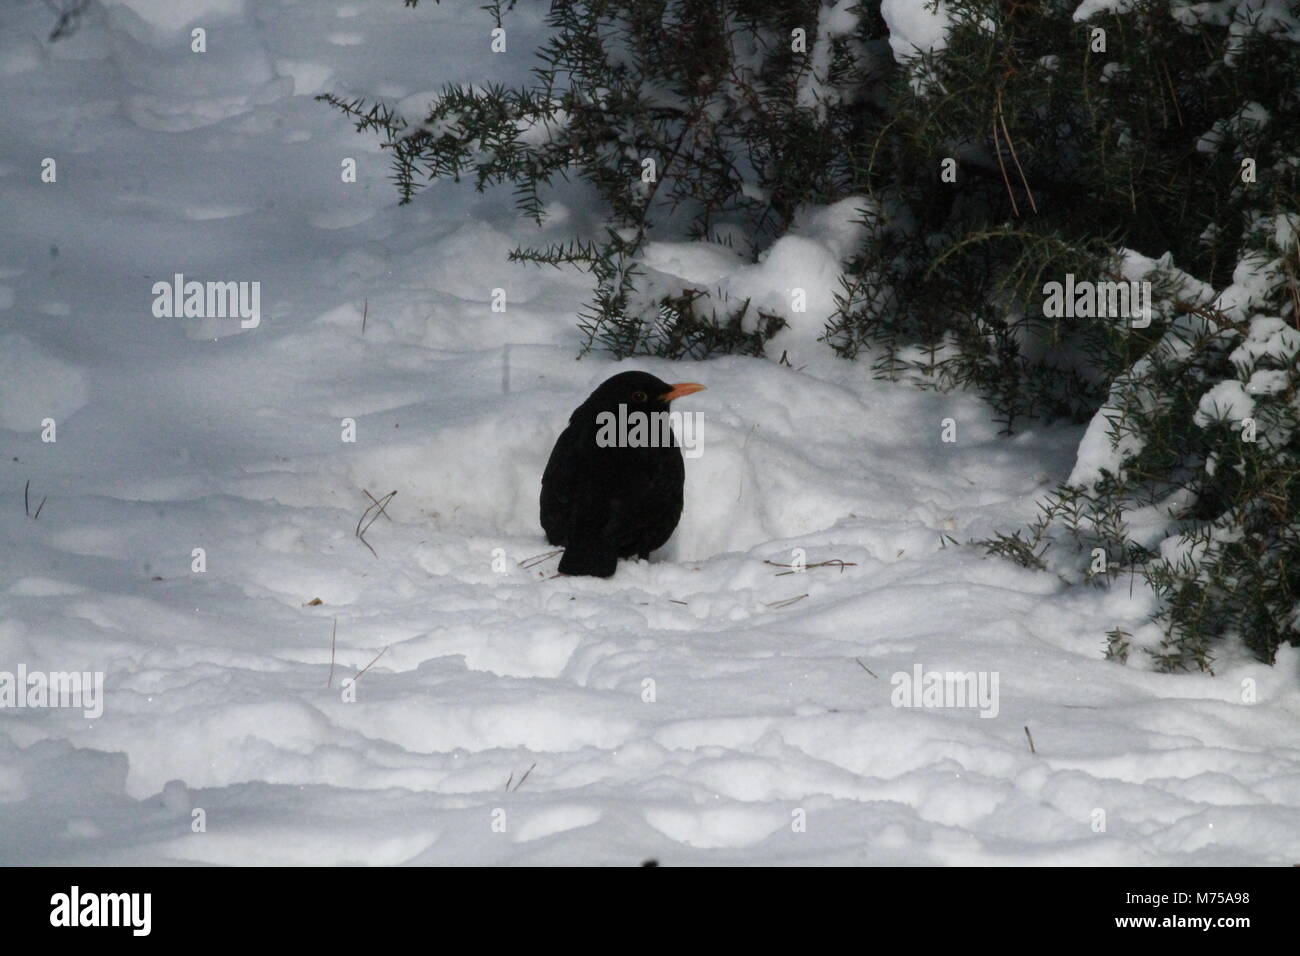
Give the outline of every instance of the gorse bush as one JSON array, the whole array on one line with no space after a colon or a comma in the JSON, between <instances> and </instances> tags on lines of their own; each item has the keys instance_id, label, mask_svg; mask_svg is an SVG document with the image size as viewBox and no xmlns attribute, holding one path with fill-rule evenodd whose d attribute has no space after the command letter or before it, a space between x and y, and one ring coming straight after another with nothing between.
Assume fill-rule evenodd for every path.
<instances>
[{"instance_id":1,"label":"gorse bush","mask_svg":"<svg viewBox=\"0 0 1300 956\"><path fill-rule=\"evenodd\" d=\"M1057 552L1053 565L1102 581L1139 572L1160 597L1158 642L1144 648L1162 668L1210 667L1223 637L1238 637L1258 658L1272 662L1281 644L1296 644L1300 586L1300 411L1296 390L1300 352L1297 233L1300 229L1300 158L1295 130L1300 129L1300 24L1285 4L1247 1L1214 5L1140 4L1125 15L1094 17L1084 25L1118 24L1106 33L1137 47L1109 46L1098 113L1115 139L1084 137L1071 152L1085 158L1074 175L1098 187L1078 214L1079 238L1105 234L1115 250L1111 268L1153 285L1154 313L1150 330L1115 341L1103 377L1108 397L1093 417L1071 476L1043 505L1042 515L1025 543L1028 552L1062 538L1075 541L1082 562ZM939 55L926 64L930 76L942 77L949 58ZM953 30L954 58L960 61L969 35ZM1111 653L1128 655L1128 640L1110 644ZM1125 205L1137 212L1125 223Z\"/></svg>"},{"instance_id":2,"label":"gorse bush","mask_svg":"<svg viewBox=\"0 0 1300 956\"><path fill-rule=\"evenodd\" d=\"M578 179L591 185L608 214L606 235L512 253L516 261L583 267L595 276L595 294L579 320L588 347L599 346L618 354L699 355L735 351L756 354L781 323L731 306L722 318L700 301L709 291L664 287L638 261L650 237L716 239L719 225L739 226L755 254L785 232L800 204L833 202L855 189L860 149L883 114L866 93L879 85L869 66L892 70L883 24L864 29L857 17L831 14L816 0L777 3L627 0L552 4L548 15L551 37L538 52L537 83L527 88L448 86L416 126L383 104L328 95L323 98L355 119L358 130L380 132L392 156L394 179L404 203L429 179L472 176L477 188L511 183L521 210L541 224L544 190L558 180ZM500 24L502 7L489 8Z\"/></svg>"},{"instance_id":3,"label":"gorse bush","mask_svg":"<svg viewBox=\"0 0 1300 956\"><path fill-rule=\"evenodd\" d=\"M1211 284L1226 285L1243 252L1248 218L1295 184L1295 170L1284 168L1291 145L1273 140L1241 113L1248 104L1268 104L1280 129L1295 112L1295 43L1237 27L1221 8L1208 23L1164 2L1127 3L1128 12L1073 20L1077 2L1008 3L992 0L948 0L951 21L946 48L917 57L891 84L890 122L873 143L866 188L874 202L870 238L846 277L840 310L831 323L829 341L848 357L870 345L878 372L891 377L910 371L940 387L972 386L988 397L1009 431L1025 416L1086 418L1095 411L1114 377L1144 354L1159 337L1159 328L1140 330L1091 317L1044 316L1043 284L1068 274L1086 280L1120 280L1118 252L1128 247L1154 257L1164 253ZM1244 189L1239 176L1241 155L1256 157L1259 182ZM943 176L944 158L952 160L949 182Z\"/></svg>"},{"instance_id":4,"label":"gorse bush","mask_svg":"<svg viewBox=\"0 0 1300 956\"><path fill-rule=\"evenodd\" d=\"M579 316L586 348L682 358L732 352L757 356L787 318L662 274L644 261L650 241L743 242L752 260L788 232L800 208L855 199L864 239L844 267L823 338L841 356L869 362L876 375L938 389L969 388L983 395L1008 434L1034 420L1090 421L1074 471L1044 503L1037 524L985 543L992 552L1094 584L1142 575L1160 597L1158 642L1114 628L1106 645L1122 658L1138 643L1163 667L1212 666L1217 642L1236 636L1265 661L1299 635L1300 567L1297 251L1300 222L1300 16L1287 0L1036 0L952 0L924 6L945 25L942 43L909 56L890 48L925 9L899 0L634 0L552 3L534 81L524 88L448 86L421 117L398 116L388 105L332 95L322 97L383 139L403 203L431 178L471 178L478 189L508 183L522 211L541 223L548 191L570 179L585 183L606 214L603 234L510 254L518 261L590 270L595 292ZM1116 307L1118 293L1150 288L1149 311ZM1047 292L1052 287L1111 289L1086 303ZM487 13L500 26L511 5L490 4Z\"/></svg>"},{"instance_id":5,"label":"gorse bush","mask_svg":"<svg viewBox=\"0 0 1300 956\"><path fill-rule=\"evenodd\" d=\"M1156 619L1162 626L1163 640L1147 649L1164 667L1211 666L1214 645L1225 636L1238 636L1259 658L1272 662L1280 645L1298 643L1297 612L1300 607L1300 335L1297 331L1300 215L1293 211L1258 218L1232 282L1219 291L1173 266L1168 257L1148 264L1151 276L1169 291L1159 307L1169 317L1161 341L1111 385L1109 399L1088 428L1074 472L1046 509L1050 533L1066 525L1077 542L1106 552L1109 572L1139 569L1164 600Z\"/></svg>"}]
</instances>

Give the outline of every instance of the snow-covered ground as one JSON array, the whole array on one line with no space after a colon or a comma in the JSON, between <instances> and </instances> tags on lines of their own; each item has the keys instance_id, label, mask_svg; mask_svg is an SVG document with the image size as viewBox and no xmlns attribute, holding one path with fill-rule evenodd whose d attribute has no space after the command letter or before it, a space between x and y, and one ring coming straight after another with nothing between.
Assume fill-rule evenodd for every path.
<instances>
[{"instance_id":1,"label":"snow-covered ground","mask_svg":"<svg viewBox=\"0 0 1300 956\"><path fill-rule=\"evenodd\" d=\"M815 342L841 220L816 213L764 263L750 267L665 245L657 261L758 296L809 283L811 312L777 344L791 365L739 358L689 365L574 358L587 277L506 264L511 245L563 238L588 221L577 196L560 195L546 231L518 218L508 193L441 182L399 209L379 149L311 96L326 89L405 99L450 81L525 81L542 5L511 13L508 54L488 53L488 20L475 3L335 2L104 0L71 38L49 45L50 9L29 0L0 8L0 636L0 672L103 672L103 716L68 708L0 708L0 863L721 863L1291 864L1300 861L1300 654L1285 648L1273 669L1225 647L1215 674L1166 675L1103 660L1104 632L1118 626L1139 633L1152 606L1142 588L1074 589L963 544L1032 517L1036 497L1071 471L1080 428L1038 429L1004 440L977 400L883 384ZM687 510L672 543L650 563L624 562L612 580L556 578L539 528L536 499L544 460L571 410L607 375L632 366L710 387L679 404L704 415L704 455L687 462ZM179 272L192 279L261 282L261 321L154 317L152 285ZM988 707L895 707L896 677L918 669L998 680ZM354 534L367 494L395 496L361 543ZM192 27L207 29L207 53L190 52ZM506 289L507 311L492 312L492 289ZM357 183L342 182L341 163L357 160ZM41 181L44 158L56 160L57 183ZM781 574L800 552L810 569Z\"/></svg>"}]
</instances>

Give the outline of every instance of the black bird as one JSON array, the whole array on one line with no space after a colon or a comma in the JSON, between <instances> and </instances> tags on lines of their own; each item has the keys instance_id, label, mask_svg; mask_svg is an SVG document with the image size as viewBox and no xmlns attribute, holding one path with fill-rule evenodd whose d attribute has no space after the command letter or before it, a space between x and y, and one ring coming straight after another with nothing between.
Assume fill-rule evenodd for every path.
<instances>
[{"instance_id":1,"label":"black bird","mask_svg":"<svg viewBox=\"0 0 1300 956\"><path fill-rule=\"evenodd\" d=\"M560 574L608 577L614 573L618 558L634 556L644 558L667 542L679 522L683 504L684 463L677 437L665 421L662 430L654 413L668 413L671 400L703 390L705 386L690 382L671 385L645 372L624 372L607 379L571 415L569 423L556 442L543 475L539 517L549 543L566 548L559 565ZM619 431L619 423L634 424L637 412L648 415L641 443L633 426Z\"/></svg>"}]
</instances>

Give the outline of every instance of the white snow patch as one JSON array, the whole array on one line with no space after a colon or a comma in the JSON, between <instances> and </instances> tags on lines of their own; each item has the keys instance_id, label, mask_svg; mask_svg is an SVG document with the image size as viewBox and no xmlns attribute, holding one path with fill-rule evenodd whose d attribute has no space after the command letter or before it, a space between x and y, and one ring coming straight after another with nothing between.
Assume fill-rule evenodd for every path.
<instances>
[{"instance_id":1,"label":"white snow patch","mask_svg":"<svg viewBox=\"0 0 1300 956\"><path fill-rule=\"evenodd\" d=\"M1201 397L1194 418L1196 424L1203 427L1210 423L1223 420L1238 421L1252 416L1254 408L1254 401L1241 382L1234 380L1220 381Z\"/></svg>"},{"instance_id":2,"label":"white snow patch","mask_svg":"<svg viewBox=\"0 0 1300 956\"><path fill-rule=\"evenodd\" d=\"M919 54L942 50L946 47L947 34L952 18L946 3L939 1L936 7L930 0L882 0L881 13L889 30L889 41L896 60L900 63L905 63Z\"/></svg>"},{"instance_id":3,"label":"white snow patch","mask_svg":"<svg viewBox=\"0 0 1300 956\"><path fill-rule=\"evenodd\" d=\"M226 18L242 15L245 9L244 0L163 0L102 0L114 15L126 10L162 36L171 36L192 25L205 27L210 32Z\"/></svg>"},{"instance_id":4,"label":"white snow patch","mask_svg":"<svg viewBox=\"0 0 1300 956\"><path fill-rule=\"evenodd\" d=\"M58 358L28 338L16 333L0 333L0 427L15 431L28 432L41 430L43 419L50 418L61 424L86 404L89 397L89 389L85 375L73 364Z\"/></svg>"}]
</instances>

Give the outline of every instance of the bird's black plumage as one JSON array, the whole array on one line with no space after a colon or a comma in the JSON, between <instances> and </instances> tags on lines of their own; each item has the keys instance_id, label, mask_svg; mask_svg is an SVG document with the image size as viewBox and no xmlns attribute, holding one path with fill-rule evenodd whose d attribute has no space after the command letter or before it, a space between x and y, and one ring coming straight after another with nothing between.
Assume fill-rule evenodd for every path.
<instances>
[{"instance_id":1,"label":"bird's black plumage","mask_svg":"<svg viewBox=\"0 0 1300 956\"><path fill-rule=\"evenodd\" d=\"M562 574L612 576L619 558L635 556L644 558L667 542L678 524L683 507L684 463L677 436L669 430L670 443L632 447L622 443L602 446L598 440L602 412L618 416L623 405L625 414L667 412L672 399L704 388L690 383L673 386L645 372L624 372L607 379L573 412L568 425L556 442L543 475L539 516L549 542L566 548L558 569Z\"/></svg>"}]
</instances>

